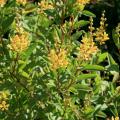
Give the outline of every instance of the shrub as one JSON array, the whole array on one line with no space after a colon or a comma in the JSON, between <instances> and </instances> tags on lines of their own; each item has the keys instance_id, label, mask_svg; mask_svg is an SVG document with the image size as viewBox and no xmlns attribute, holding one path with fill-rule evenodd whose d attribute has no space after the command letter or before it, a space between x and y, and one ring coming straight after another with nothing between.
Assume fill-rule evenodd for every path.
<instances>
[{"instance_id":1,"label":"shrub","mask_svg":"<svg viewBox=\"0 0 120 120\"><path fill-rule=\"evenodd\" d=\"M103 11L99 22L99 27L94 27L95 21L94 23L95 14L89 10L86 10L85 6L90 4L91 0L42 0L38 1L20 0L1 0L0 3L0 54L0 120L9 120L13 119L24 120L90 120L119 120L120 110L120 94L119 79L120 81L119 72L119 65L108 51L106 48L106 42L113 39L118 51L120 48L120 30L119 23L115 30L111 30L113 38L110 38L111 34L107 32L107 20L105 16L105 11ZM120 52L116 53L120 61Z\"/></svg>"}]
</instances>

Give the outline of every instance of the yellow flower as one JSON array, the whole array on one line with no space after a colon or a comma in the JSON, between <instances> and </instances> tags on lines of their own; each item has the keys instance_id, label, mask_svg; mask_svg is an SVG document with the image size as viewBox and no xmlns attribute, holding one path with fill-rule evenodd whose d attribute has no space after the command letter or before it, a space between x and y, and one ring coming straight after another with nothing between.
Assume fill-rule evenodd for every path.
<instances>
[{"instance_id":1,"label":"yellow flower","mask_svg":"<svg viewBox=\"0 0 120 120\"><path fill-rule=\"evenodd\" d=\"M3 91L0 91L0 100L7 100L9 95L10 95L10 92L7 90Z\"/></svg>"},{"instance_id":2,"label":"yellow flower","mask_svg":"<svg viewBox=\"0 0 120 120\"><path fill-rule=\"evenodd\" d=\"M115 118L112 116L111 120L120 120L119 117L115 117Z\"/></svg>"},{"instance_id":3,"label":"yellow flower","mask_svg":"<svg viewBox=\"0 0 120 120\"><path fill-rule=\"evenodd\" d=\"M49 9L53 9L54 8L52 3L47 2L49 1L43 0L38 4L40 6L41 10L41 11Z\"/></svg>"},{"instance_id":4,"label":"yellow flower","mask_svg":"<svg viewBox=\"0 0 120 120\"><path fill-rule=\"evenodd\" d=\"M112 116L111 120L114 120L114 117Z\"/></svg>"},{"instance_id":5,"label":"yellow flower","mask_svg":"<svg viewBox=\"0 0 120 120\"><path fill-rule=\"evenodd\" d=\"M95 54L98 50L98 49L94 42L93 43L93 39L90 37L85 36L82 38L82 42L80 46L79 51L78 59L87 60L85 61L90 60L91 60L91 59L94 53Z\"/></svg>"},{"instance_id":6,"label":"yellow flower","mask_svg":"<svg viewBox=\"0 0 120 120\"><path fill-rule=\"evenodd\" d=\"M93 39L93 34L94 36L93 32L95 28L93 26L93 18L91 16L89 20L90 22L89 31L91 39Z\"/></svg>"},{"instance_id":7,"label":"yellow flower","mask_svg":"<svg viewBox=\"0 0 120 120\"><path fill-rule=\"evenodd\" d=\"M9 104L6 103L6 101L2 101L0 104L0 110L4 111L7 110L8 110Z\"/></svg>"},{"instance_id":8,"label":"yellow flower","mask_svg":"<svg viewBox=\"0 0 120 120\"><path fill-rule=\"evenodd\" d=\"M96 41L97 41L101 44L99 45L105 44L106 41L109 40L109 37L105 30L106 25L105 22L106 21L105 14L104 15L105 11L104 13L103 11L100 23L100 27L98 28L97 29L95 33Z\"/></svg>"},{"instance_id":9,"label":"yellow flower","mask_svg":"<svg viewBox=\"0 0 120 120\"><path fill-rule=\"evenodd\" d=\"M76 0L75 7L77 11L83 11L85 6L85 5L90 3L90 0Z\"/></svg>"},{"instance_id":10,"label":"yellow flower","mask_svg":"<svg viewBox=\"0 0 120 120\"><path fill-rule=\"evenodd\" d=\"M83 5L89 4L90 2L90 0L77 0L77 3Z\"/></svg>"},{"instance_id":11,"label":"yellow flower","mask_svg":"<svg viewBox=\"0 0 120 120\"><path fill-rule=\"evenodd\" d=\"M16 0L17 3L25 5L27 2L27 0Z\"/></svg>"},{"instance_id":12,"label":"yellow flower","mask_svg":"<svg viewBox=\"0 0 120 120\"><path fill-rule=\"evenodd\" d=\"M67 55L66 54L66 50L64 49L59 49L61 50L57 53L54 49L52 49L49 54L48 57L49 55L49 59L51 63L51 69L54 70L58 69L58 68L62 67L66 68L68 64Z\"/></svg>"},{"instance_id":13,"label":"yellow flower","mask_svg":"<svg viewBox=\"0 0 120 120\"><path fill-rule=\"evenodd\" d=\"M115 120L120 120L119 117L115 117Z\"/></svg>"},{"instance_id":14,"label":"yellow flower","mask_svg":"<svg viewBox=\"0 0 120 120\"><path fill-rule=\"evenodd\" d=\"M20 53L27 49L29 45L29 42L27 33L23 33L25 34L18 34L13 37L11 41L10 47L12 51L19 53Z\"/></svg>"},{"instance_id":15,"label":"yellow flower","mask_svg":"<svg viewBox=\"0 0 120 120\"><path fill-rule=\"evenodd\" d=\"M108 34L105 32L103 32L99 30L96 32L96 40L100 42L100 45L105 44L105 43L109 38Z\"/></svg>"},{"instance_id":16,"label":"yellow flower","mask_svg":"<svg viewBox=\"0 0 120 120\"><path fill-rule=\"evenodd\" d=\"M3 6L6 2L6 0L0 0L0 6Z\"/></svg>"}]
</instances>

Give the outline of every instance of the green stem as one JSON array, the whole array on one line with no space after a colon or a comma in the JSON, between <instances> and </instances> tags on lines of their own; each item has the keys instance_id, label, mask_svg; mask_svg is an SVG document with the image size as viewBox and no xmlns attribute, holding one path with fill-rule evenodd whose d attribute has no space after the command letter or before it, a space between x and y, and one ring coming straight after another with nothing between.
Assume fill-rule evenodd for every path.
<instances>
[{"instance_id":1,"label":"green stem","mask_svg":"<svg viewBox=\"0 0 120 120\"><path fill-rule=\"evenodd\" d=\"M0 36L0 42L2 46L2 54L5 55L4 44L4 42L2 36Z\"/></svg>"}]
</instances>

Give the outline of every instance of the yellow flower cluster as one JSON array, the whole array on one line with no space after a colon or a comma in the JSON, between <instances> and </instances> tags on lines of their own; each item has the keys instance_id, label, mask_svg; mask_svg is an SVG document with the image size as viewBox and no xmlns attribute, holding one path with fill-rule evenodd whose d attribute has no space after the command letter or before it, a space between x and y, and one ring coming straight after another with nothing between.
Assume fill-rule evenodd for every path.
<instances>
[{"instance_id":1,"label":"yellow flower cluster","mask_svg":"<svg viewBox=\"0 0 120 120\"><path fill-rule=\"evenodd\" d=\"M7 104L8 97L9 95L9 91L1 91L0 94L0 110L4 111L7 110L8 110L9 106L9 104Z\"/></svg>"},{"instance_id":2,"label":"yellow flower cluster","mask_svg":"<svg viewBox=\"0 0 120 120\"><path fill-rule=\"evenodd\" d=\"M54 70L58 69L58 68L62 67L66 68L68 64L67 56L66 53L67 53L65 49L59 49L61 50L57 53L54 49L52 49L49 54L48 57L49 55L49 59L51 63L51 69Z\"/></svg>"},{"instance_id":3,"label":"yellow flower cluster","mask_svg":"<svg viewBox=\"0 0 120 120\"><path fill-rule=\"evenodd\" d=\"M5 99L3 100L7 100L10 93L8 93L10 92L6 90L4 91L0 91L0 100Z\"/></svg>"},{"instance_id":4,"label":"yellow flower cluster","mask_svg":"<svg viewBox=\"0 0 120 120\"><path fill-rule=\"evenodd\" d=\"M92 32L96 29L93 27L93 18L91 16L89 21L90 21L89 31L91 39L93 39L94 33Z\"/></svg>"},{"instance_id":5,"label":"yellow flower cluster","mask_svg":"<svg viewBox=\"0 0 120 120\"><path fill-rule=\"evenodd\" d=\"M16 0L17 3L25 5L27 2L27 0Z\"/></svg>"},{"instance_id":6,"label":"yellow flower cluster","mask_svg":"<svg viewBox=\"0 0 120 120\"><path fill-rule=\"evenodd\" d=\"M13 37L11 41L10 47L12 51L14 51L18 53L20 53L27 49L29 45L28 34L26 33L22 34L18 34Z\"/></svg>"},{"instance_id":7,"label":"yellow flower cluster","mask_svg":"<svg viewBox=\"0 0 120 120\"><path fill-rule=\"evenodd\" d=\"M0 0L0 6L3 6L6 2L6 0Z\"/></svg>"},{"instance_id":8,"label":"yellow flower cluster","mask_svg":"<svg viewBox=\"0 0 120 120\"><path fill-rule=\"evenodd\" d=\"M111 120L120 120L119 117L115 117L114 119L113 115Z\"/></svg>"},{"instance_id":9,"label":"yellow flower cluster","mask_svg":"<svg viewBox=\"0 0 120 120\"><path fill-rule=\"evenodd\" d=\"M8 105L6 101L2 101L0 104L0 110L5 111L6 109L7 111L9 107L9 103Z\"/></svg>"},{"instance_id":10,"label":"yellow flower cluster","mask_svg":"<svg viewBox=\"0 0 120 120\"><path fill-rule=\"evenodd\" d=\"M53 9L54 8L52 3L47 2L49 1L43 0L38 4L40 6L41 10L41 11L49 9Z\"/></svg>"},{"instance_id":11,"label":"yellow flower cluster","mask_svg":"<svg viewBox=\"0 0 120 120\"><path fill-rule=\"evenodd\" d=\"M90 0L77 0L77 3L83 5L89 4L90 2Z\"/></svg>"},{"instance_id":12,"label":"yellow flower cluster","mask_svg":"<svg viewBox=\"0 0 120 120\"><path fill-rule=\"evenodd\" d=\"M78 56L78 60L80 57L80 59L88 61L89 60L91 60L93 54L95 54L98 50L98 49L94 42L93 43L93 39L90 37L85 36L82 38L82 42L79 49L80 53Z\"/></svg>"},{"instance_id":13,"label":"yellow flower cluster","mask_svg":"<svg viewBox=\"0 0 120 120\"><path fill-rule=\"evenodd\" d=\"M105 30L106 24L105 23L106 19L105 16L105 12L103 12L102 15L100 23L100 27L98 28L97 29L95 33L96 41L97 41L101 44L99 45L105 44L105 41L109 40L108 34L107 34Z\"/></svg>"},{"instance_id":14,"label":"yellow flower cluster","mask_svg":"<svg viewBox=\"0 0 120 120\"><path fill-rule=\"evenodd\" d=\"M89 31L89 35L84 35L81 41L82 42L80 46L79 51L78 59L85 60L86 61L91 60L92 56L97 53L99 49L98 48L95 44L93 40L94 36L93 38L94 34L94 30L95 28L93 26L93 19L94 18L90 17L90 22Z\"/></svg>"}]
</instances>

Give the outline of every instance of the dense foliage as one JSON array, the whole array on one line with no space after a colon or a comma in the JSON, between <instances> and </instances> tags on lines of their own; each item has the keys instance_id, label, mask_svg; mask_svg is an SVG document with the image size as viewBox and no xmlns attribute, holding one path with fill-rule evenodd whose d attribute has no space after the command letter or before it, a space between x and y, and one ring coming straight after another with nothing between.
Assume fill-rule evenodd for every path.
<instances>
[{"instance_id":1,"label":"dense foliage","mask_svg":"<svg viewBox=\"0 0 120 120\"><path fill-rule=\"evenodd\" d=\"M114 26L110 27L109 22L106 16L108 16L104 8L103 4L109 7L113 3L104 2L100 0L37 0L0 0L0 120L119 120L120 112L120 78L119 74L120 50L120 23L114 24ZM97 13L91 12L92 8L101 10L98 17Z\"/></svg>"}]
</instances>

